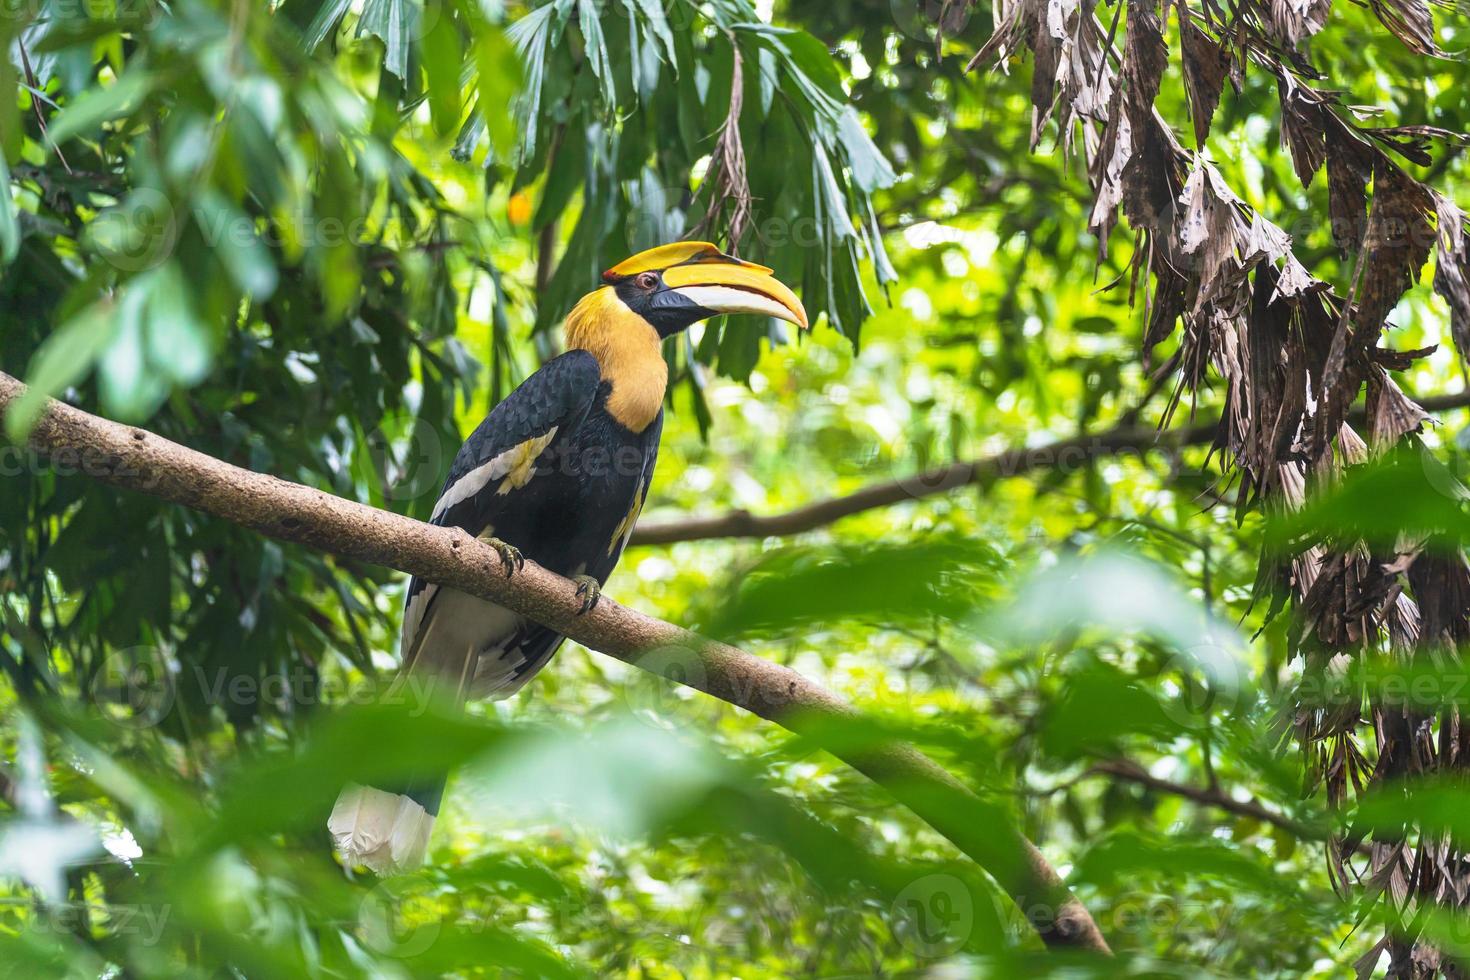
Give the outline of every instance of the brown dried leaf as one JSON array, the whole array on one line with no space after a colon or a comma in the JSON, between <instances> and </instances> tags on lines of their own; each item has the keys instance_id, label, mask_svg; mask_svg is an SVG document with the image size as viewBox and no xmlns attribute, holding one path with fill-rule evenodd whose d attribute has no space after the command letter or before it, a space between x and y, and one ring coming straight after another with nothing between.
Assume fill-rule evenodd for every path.
<instances>
[{"instance_id":1,"label":"brown dried leaf","mask_svg":"<svg viewBox=\"0 0 1470 980\"><path fill-rule=\"evenodd\" d=\"M1375 446L1381 448L1395 444L1407 433L1419 431L1423 422L1429 419L1429 415L1405 394L1381 367L1375 366L1368 374L1366 399L1369 433Z\"/></svg>"},{"instance_id":2,"label":"brown dried leaf","mask_svg":"<svg viewBox=\"0 0 1470 980\"><path fill-rule=\"evenodd\" d=\"M737 248L752 217L753 200L747 176L746 158L740 131L744 87L743 60L738 46L733 46L731 91L726 117L720 128L704 184L712 189L711 200L705 215L690 234L695 237L708 234L716 225L721 215L725 215L726 232L732 251Z\"/></svg>"},{"instance_id":3,"label":"brown dried leaf","mask_svg":"<svg viewBox=\"0 0 1470 980\"><path fill-rule=\"evenodd\" d=\"M1428 151L1429 140L1422 136L1401 133L1389 128L1371 128L1364 131L1371 138L1396 152L1409 161L1419 166L1426 167L1433 165L1433 158Z\"/></svg>"},{"instance_id":4,"label":"brown dried leaf","mask_svg":"<svg viewBox=\"0 0 1470 980\"><path fill-rule=\"evenodd\" d=\"M1148 326L1145 335L1143 345L1147 366L1152 367L1151 356L1153 349L1173 332L1180 316L1188 309L1192 290L1197 290L1198 284L1187 279L1166 262L1156 258L1153 265L1155 284L1150 302Z\"/></svg>"},{"instance_id":5,"label":"brown dried leaf","mask_svg":"<svg viewBox=\"0 0 1470 980\"><path fill-rule=\"evenodd\" d=\"M1030 146L1033 151L1037 148L1046 123L1051 116L1056 103L1055 84L1062 44L1044 33L1038 37L1035 49L1031 93L1033 108L1033 119Z\"/></svg>"},{"instance_id":6,"label":"brown dried leaf","mask_svg":"<svg viewBox=\"0 0 1470 980\"><path fill-rule=\"evenodd\" d=\"M1374 196L1364 242L1362 286L1357 294L1354 339L1363 351L1374 345L1387 317L1402 296L1417 280L1420 271L1427 259L1436 234L1429 218L1436 208L1431 191L1380 156L1374 165Z\"/></svg>"},{"instance_id":7,"label":"brown dried leaf","mask_svg":"<svg viewBox=\"0 0 1470 980\"><path fill-rule=\"evenodd\" d=\"M1426 642L1436 645L1459 644L1470 638L1470 569L1463 554L1459 553L1450 542L1440 542L1438 547L1427 549L1418 555L1408 569L1408 578L1420 610L1423 637Z\"/></svg>"},{"instance_id":8,"label":"brown dried leaf","mask_svg":"<svg viewBox=\"0 0 1470 980\"><path fill-rule=\"evenodd\" d=\"M1124 197L1124 173L1132 154L1132 142L1131 127L1126 114L1115 110L1104 133L1100 151L1095 161L1093 184L1095 188L1095 201L1088 225L1098 238L1100 259L1106 256L1109 239L1117 218L1117 209Z\"/></svg>"},{"instance_id":9,"label":"brown dried leaf","mask_svg":"<svg viewBox=\"0 0 1470 980\"><path fill-rule=\"evenodd\" d=\"M1283 145L1290 153L1295 171L1304 188L1309 186L1317 170L1322 167L1327 155L1326 133L1322 114L1327 110L1288 74L1282 73L1279 77L1279 93L1282 110L1281 139Z\"/></svg>"},{"instance_id":10,"label":"brown dried leaf","mask_svg":"<svg viewBox=\"0 0 1470 980\"><path fill-rule=\"evenodd\" d=\"M1134 122L1138 124L1140 114L1151 111L1159 90L1163 73L1168 66L1168 48L1163 36L1163 27L1156 3L1145 1L1129 4L1127 14L1127 34L1122 72L1127 92L1128 106Z\"/></svg>"},{"instance_id":11,"label":"brown dried leaf","mask_svg":"<svg viewBox=\"0 0 1470 980\"><path fill-rule=\"evenodd\" d=\"M1149 112L1142 119L1132 118L1133 151L1123 171L1123 211L1135 229L1149 229L1160 237L1162 246L1170 252L1177 208L1176 204L1182 188L1178 162L1183 151L1153 113Z\"/></svg>"},{"instance_id":12,"label":"brown dried leaf","mask_svg":"<svg viewBox=\"0 0 1470 980\"><path fill-rule=\"evenodd\" d=\"M966 65L965 72L971 72L979 65L994 63L1004 71L1010 58L1028 42L1039 22L1038 9L1045 0L1000 0L993 9L995 29L991 36Z\"/></svg>"},{"instance_id":13,"label":"brown dried leaf","mask_svg":"<svg viewBox=\"0 0 1470 980\"><path fill-rule=\"evenodd\" d=\"M1248 385L1244 395L1252 400L1251 418L1246 421L1241 463L1257 473L1269 472L1275 463L1286 456L1298 430L1306 407L1307 383L1305 372L1295 369L1289 353L1298 340L1292 328L1293 311L1290 304L1275 302L1281 291L1280 277L1270 264L1257 266L1250 314L1245 324L1248 365Z\"/></svg>"},{"instance_id":14,"label":"brown dried leaf","mask_svg":"<svg viewBox=\"0 0 1470 980\"><path fill-rule=\"evenodd\" d=\"M1271 0L1266 12L1277 36L1287 48L1294 48L1302 38L1317 33L1325 25L1330 9L1331 0Z\"/></svg>"},{"instance_id":15,"label":"brown dried leaf","mask_svg":"<svg viewBox=\"0 0 1470 980\"><path fill-rule=\"evenodd\" d=\"M1251 211L1249 224L1245 226L1241 242L1242 263L1246 265L1253 265L1261 260L1275 262L1291 256L1291 238L1279 226L1262 216L1259 212Z\"/></svg>"},{"instance_id":16,"label":"brown dried leaf","mask_svg":"<svg viewBox=\"0 0 1470 980\"><path fill-rule=\"evenodd\" d=\"M1280 299L1294 300L1308 293L1320 293L1329 289L1329 285L1313 276L1289 251L1285 256L1271 301L1273 303Z\"/></svg>"},{"instance_id":17,"label":"brown dried leaf","mask_svg":"<svg viewBox=\"0 0 1470 980\"><path fill-rule=\"evenodd\" d=\"M1450 199L1435 194L1438 231L1438 244L1434 289L1449 305L1452 336L1463 359L1470 359L1470 237L1465 226L1465 215Z\"/></svg>"},{"instance_id":18,"label":"brown dried leaf","mask_svg":"<svg viewBox=\"0 0 1470 980\"><path fill-rule=\"evenodd\" d=\"M1185 85L1197 146L1202 148L1208 136L1231 60L1225 48L1191 20L1182 26L1182 58Z\"/></svg>"},{"instance_id":19,"label":"brown dried leaf","mask_svg":"<svg viewBox=\"0 0 1470 980\"><path fill-rule=\"evenodd\" d=\"M1184 216L1179 228L1179 243L1183 253L1203 256L1201 263L1202 294L1209 294L1206 286L1218 273L1218 261L1213 261L1207 250L1211 242L1224 238L1232 252L1234 244L1229 202L1221 201L1214 192L1210 178L1211 166L1201 158L1189 175L1183 190L1181 202L1184 206Z\"/></svg>"},{"instance_id":20,"label":"brown dried leaf","mask_svg":"<svg viewBox=\"0 0 1470 980\"><path fill-rule=\"evenodd\" d=\"M1379 347L1370 351L1369 356L1372 362L1388 370L1397 371L1402 371L1410 369L1415 361L1428 356L1438 349L1438 345L1430 345L1426 347L1403 350L1392 350Z\"/></svg>"},{"instance_id":21,"label":"brown dried leaf","mask_svg":"<svg viewBox=\"0 0 1470 980\"><path fill-rule=\"evenodd\" d=\"M1328 126L1326 130L1327 144L1327 169L1329 196L1329 216L1334 243L1345 253L1356 251L1362 242L1366 223L1368 178L1372 174L1372 149L1343 126Z\"/></svg>"},{"instance_id":22,"label":"brown dried leaf","mask_svg":"<svg viewBox=\"0 0 1470 980\"><path fill-rule=\"evenodd\" d=\"M1370 0L1370 7L1381 22L1413 51L1422 55L1438 55L1442 53L1435 42L1435 32L1431 12L1426 0Z\"/></svg>"}]
</instances>

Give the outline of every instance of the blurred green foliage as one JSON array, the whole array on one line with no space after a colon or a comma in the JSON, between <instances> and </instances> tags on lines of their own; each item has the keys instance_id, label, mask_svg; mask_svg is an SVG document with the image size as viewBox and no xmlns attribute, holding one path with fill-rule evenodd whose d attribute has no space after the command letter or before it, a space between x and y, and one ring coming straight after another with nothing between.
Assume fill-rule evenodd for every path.
<instances>
[{"instance_id":1,"label":"blurred green foliage","mask_svg":"<svg viewBox=\"0 0 1470 980\"><path fill-rule=\"evenodd\" d=\"M402 576L290 547L85 479L89 463L0 446L0 733L8 808L0 825L0 961L15 975L688 977L1091 974L1340 976L1375 943L1363 910L1335 894L1319 846L1333 823L1320 799L1302 799L1303 764L1281 733L1301 681L1281 617L1254 596L1258 550L1330 535L1458 534L1464 505L1440 492L1466 471L1463 411L1425 434L1423 456L1364 472L1275 536L1254 513L1237 521L1233 487L1203 446L1087 458L853 517L793 540L692 542L630 550L608 594L664 618L730 636L857 701L871 719L841 737L905 736L1014 815L1091 909L1119 960L1081 965L1044 953L1018 911L931 830L807 741L572 645L517 699L455 719L372 702L395 657ZM40 0L4 8L1 83L0 367L92 411L140 424L220 458L424 518L462 433L557 346L555 324L602 268L633 250L695 230L775 267L822 320L800 344L763 322L709 323L672 350L675 385L649 519L743 508L770 513L947 461L1163 415L1139 353L1141 321L1115 280L1125 248L1096 270L1077 161L1030 153L1029 71L978 78L961 70L990 27L990 9L845 0L809 5L677 0L157 2ZM384 882L346 877L329 856L324 817L341 781L389 777L426 760L456 773L425 872ZM1327 226L1325 181L1302 193L1281 150L1274 88L1250 74L1224 100L1206 151L1250 203L1290 232L1317 276L1347 286ZM1339 5L1314 47L1333 84L1398 122L1470 129L1470 87L1462 61L1414 56L1359 9ZM1449 782L1370 799L1345 828L1394 828L1416 814L1459 839L1465 789ZM1444 306L1421 285L1400 304L1387 344L1408 349L1448 340ZM1397 379L1422 395L1451 388L1462 372L1447 344ZM715 161L731 125L742 144L752 197L743 220ZM1436 915L1427 926L1447 950L1468 949L1465 920ZM1421 694L1426 711L1464 696L1449 667ZM1431 168L1441 189L1463 186L1464 156L1452 149ZM1166 80L1159 108L1184 133L1184 92ZM1436 10L1448 43L1464 33L1458 13ZM925 13L958 18L940 44ZM1361 711L1356 684L1328 707Z\"/></svg>"}]
</instances>

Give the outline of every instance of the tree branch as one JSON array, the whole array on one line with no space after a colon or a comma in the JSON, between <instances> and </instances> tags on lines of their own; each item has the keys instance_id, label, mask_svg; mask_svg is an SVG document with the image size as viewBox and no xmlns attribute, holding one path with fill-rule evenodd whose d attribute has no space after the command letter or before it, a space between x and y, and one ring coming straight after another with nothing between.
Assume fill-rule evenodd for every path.
<instances>
[{"instance_id":1,"label":"tree branch","mask_svg":"<svg viewBox=\"0 0 1470 980\"><path fill-rule=\"evenodd\" d=\"M1037 447L1012 449L990 456L931 469L907 478L877 482L846 495L830 498L775 515L755 515L739 509L723 515L637 526L630 542L635 545L664 544L701 539L782 536L812 530L861 512L916 500L1041 469L1078 468L1096 458L1165 447L1202 443L1213 439L1217 426L1214 422L1177 429L1160 430L1144 427L1124 427L1060 440Z\"/></svg>"},{"instance_id":2,"label":"tree branch","mask_svg":"<svg viewBox=\"0 0 1470 980\"><path fill-rule=\"evenodd\" d=\"M1094 764L1082 776L1107 776L1135 783L1158 792L1178 796L1198 804L1260 821L1286 831L1300 840L1328 842L1333 838L1328 826L1300 822L1283 813L1273 810L1254 800L1238 800L1219 787L1200 787L1155 777L1142 766L1130 759L1110 759ZM1371 857L1372 845L1366 842L1359 842L1354 849L1360 854Z\"/></svg>"},{"instance_id":3,"label":"tree branch","mask_svg":"<svg viewBox=\"0 0 1470 980\"><path fill-rule=\"evenodd\" d=\"M1002 807L982 799L915 747L891 741L858 746L831 738L833 728L849 730L861 716L853 706L792 670L629 609L605 597L585 616L572 583L530 562L511 578L495 550L461 530L430 525L286 481L235 467L141 429L120 425L51 400L30 437L31 446L54 457L64 454L86 476L208 513L279 540L304 544L348 558L383 565L502 604L597 651L656 672L675 673L681 682L811 738L875 781L987 871L1013 899L1048 947L1110 951L1091 916L1069 891L1038 849L1015 829ZM0 372L0 419L26 389L18 380Z\"/></svg>"},{"instance_id":4,"label":"tree branch","mask_svg":"<svg viewBox=\"0 0 1470 980\"><path fill-rule=\"evenodd\" d=\"M1299 839L1325 841L1329 836L1327 829L1310 826L1269 808L1254 800L1239 800L1218 788L1199 787L1155 777L1136 762L1125 758L1101 761L1090 767L1087 774L1108 776L1132 782L1155 791L1181 797L1198 804L1257 820L1287 831Z\"/></svg>"},{"instance_id":5,"label":"tree branch","mask_svg":"<svg viewBox=\"0 0 1470 980\"><path fill-rule=\"evenodd\" d=\"M722 515L637 525L631 539L631 545L655 545L720 538L759 538L791 535L813 530L865 511L903 503L1026 474L1036 470L1076 469L1099 458L1204 444L1214 441L1219 427L1218 419L1175 429L1160 429L1127 425L1092 434L1085 434L1030 448L1014 448L989 456L935 468L902 479L879 481L846 495L828 498L778 514L758 515L738 509ZM1470 406L1470 390L1466 391L1423 399L1419 404L1429 413ZM1351 417L1360 422L1364 413L1358 408Z\"/></svg>"}]
</instances>

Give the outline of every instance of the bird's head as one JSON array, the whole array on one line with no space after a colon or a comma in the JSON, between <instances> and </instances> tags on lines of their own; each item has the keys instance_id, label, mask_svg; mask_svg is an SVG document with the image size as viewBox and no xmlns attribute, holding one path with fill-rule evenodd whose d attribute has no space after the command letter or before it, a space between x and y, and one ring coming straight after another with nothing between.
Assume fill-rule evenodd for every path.
<instances>
[{"instance_id":1,"label":"bird's head","mask_svg":"<svg viewBox=\"0 0 1470 980\"><path fill-rule=\"evenodd\" d=\"M774 277L771 269L724 254L715 245L703 242L677 242L640 252L603 273L603 281L621 303L652 326L661 338L670 336L700 321L719 314L752 313L778 318L805 328L809 326L805 310L793 291Z\"/></svg>"},{"instance_id":2,"label":"bird's head","mask_svg":"<svg viewBox=\"0 0 1470 980\"><path fill-rule=\"evenodd\" d=\"M627 259L603 273L604 285L583 297L568 314L565 324L566 346L586 350L597 359L604 380L612 386L607 408L619 422L635 433L643 431L657 415L666 391L667 365L661 353L661 341L702 320L723 313L754 313L778 318L807 328L808 319L800 300L766 268L722 253L715 245L699 242L681 242L652 248Z\"/></svg>"}]
</instances>

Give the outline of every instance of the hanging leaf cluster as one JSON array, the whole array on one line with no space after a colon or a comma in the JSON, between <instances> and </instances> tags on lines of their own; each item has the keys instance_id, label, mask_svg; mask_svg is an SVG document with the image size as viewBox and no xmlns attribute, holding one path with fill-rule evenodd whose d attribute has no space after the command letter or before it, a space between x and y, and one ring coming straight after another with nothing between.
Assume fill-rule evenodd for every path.
<instances>
[{"instance_id":1,"label":"hanging leaf cluster","mask_svg":"<svg viewBox=\"0 0 1470 980\"><path fill-rule=\"evenodd\" d=\"M1033 150L1053 127L1062 151L1082 158L1094 196L1090 225L1105 257L1120 211L1139 238L1128 271L1133 290L1143 294L1145 356L1177 334L1178 343L1159 371L1180 378L1173 402L1221 377L1227 398L1218 439L1241 478L1241 509L1257 503L1276 513L1301 509L1312 489L1331 486L1353 467L1414 441L1426 415L1390 377L1434 349L1399 351L1380 346L1392 312L1437 253L1435 288L1447 299L1461 356L1470 355L1465 218L1449 197L1412 176L1405 164L1430 165L1433 148L1464 142L1465 136L1430 126L1378 127L1362 124L1340 94L1325 88L1304 42L1328 22L1329 3L1241 3L1228 15L1213 3L1118 2L1108 23L1088 0L1009 0L996 6L996 29L969 66L1006 65L1024 48L1032 55ZM1295 648L1312 683L1350 658L1447 656L1470 635L1470 573L1457 537L1447 530L1375 543L1341 533L1265 550L1257 589L1277 608L1293 602ZM1336 291L1296 257L1291 237L1232 190L1208 156L1207 141L1227 81L1238 89L1247 71L1268 73L1279 93L1282 142L1304 188L1326 169L1332 238L1352 268L1351 281ZM1329 708L1303 700L1289 722L1308 755L1308 779L1341 808L1407 775L1456 770L1462 766L1459 710L1378 702L1364 690L1377 743L1376 759L1365 754L1355 738L1362 725L1358 702ZM1468 891L1462 856L1453 847L1401 833L1374 836L1362 860L1360 834L1346 834L1331 847L1333 879L1343 888L1359 883L1405 916L1439 902L1463 907ZM1417 53L1438 54L1431 15L1423 0L1371 4L1382 24ZM1196 149L1187 149L1155 104L1172 59L1166 28L1171 18L1178 27L1177 53ZM1408 926L1391 932L1365 962L1389 948L1397 975L1415 976L1437 953ZM1366 398L1367 440L1347 420L1360 392Z\"/></svg>"}]
</instances>

